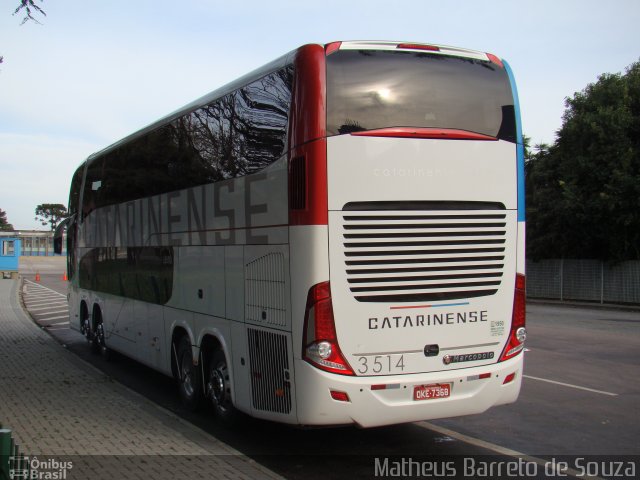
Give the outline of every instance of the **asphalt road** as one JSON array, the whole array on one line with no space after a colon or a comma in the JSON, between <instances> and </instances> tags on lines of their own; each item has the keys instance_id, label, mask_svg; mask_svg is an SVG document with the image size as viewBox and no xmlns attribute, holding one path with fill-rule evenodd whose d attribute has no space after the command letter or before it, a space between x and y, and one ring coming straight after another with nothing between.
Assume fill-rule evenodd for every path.
<instances>
[{"instance_id":1,"label":"asphalt road","mask_svg":"<svg viewBox=\"0 0 640 480\"><path fill-rule=\"evenodd\" d=\"M535 456L568 455L640 455L640 356L640 311L611 309L599 307L577 307L532 303L527 306L527 327L528 333L523 386L517 403L497 408L482 415L436 422L449 428Z\"/></svg>"},{"instance_id":2,"label":"asphalt road","mask_svg":"<svg viewBox=\"0 0 640 480\"><path fill-rule=\"evenodd\" d=\"M219 424L207 413L190 413L180 406L172 380L120 355L108 362L90 353L88 346L79 334L63 327L50 332L71 350L115 379L183 417L284 476L293 479L327 478L327 458L331 457L330 478L369 478L373 476L372 456L476 455L519 453L545 458L561 455L640 455L640 445L637 440L640 433L640 312L597 307L577 307L532 303L527 306L528 350L525 354L525 376L519 400L515 404L496 408L481 415L364 430L353 428L302 430L244 417L234 428ZM66 285L57 274L41 275L40 284L66 294Z\"/></svg>"}]
</instances>

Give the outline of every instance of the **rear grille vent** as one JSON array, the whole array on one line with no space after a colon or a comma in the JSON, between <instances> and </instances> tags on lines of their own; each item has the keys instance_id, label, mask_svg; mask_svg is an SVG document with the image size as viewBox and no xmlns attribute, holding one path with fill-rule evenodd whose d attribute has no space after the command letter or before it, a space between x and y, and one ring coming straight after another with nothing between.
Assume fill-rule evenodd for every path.
<instances>
[{"instance_id":1,"label":"rear grille vent","mask_svg":"<svg viewBox=\"0 0 640 480\"><path fill-rule=\"evenodd\" d=\"M291 413L291 392L289 376L290 372L287 343L287 337L281 334L249 328L248 335L253 409L281 413Z\"/></svg>"},{"instance_id":2,"label":"rear grille vent","mask_svg":"<svg viewBox=\"0 0 640 480\"><path fill-rule=\"evenodd\" d=\"M290 173L290 209L303 210L306 208L306 169L305 156L296 157L291 160Z\"/></svg>"},{"instance_id":3,"label":"rear grille vent","mask_svg":"<svg viewBox=\"0 0 640 480\"><path fill-rule=\"evenodd\" d=\"M439 210L422 211L397 209L399 211L343 211L343 244L347 278L351 292L359 302L409 302L450 300L492 295L497 292L503 275L506 237L506 211L497 209Z\"/></svg>"}]
</instances>

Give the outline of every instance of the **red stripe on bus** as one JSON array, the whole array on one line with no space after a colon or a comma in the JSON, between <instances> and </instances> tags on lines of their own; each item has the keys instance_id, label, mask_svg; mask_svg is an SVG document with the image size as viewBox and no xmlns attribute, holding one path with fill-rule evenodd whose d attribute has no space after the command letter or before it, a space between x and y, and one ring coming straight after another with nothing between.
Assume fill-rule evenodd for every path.
<instances>
[{"instance_id":1,"label":"red stripe on bus","mask_svg":"<svg viewBox=\"0 0 640 480\"><path fill-rule=\"evenodd\" d=\"M326 134L326 60L324 48L319 45L307 45L298 50L295 60L295 79L292 100L289 136L289 169L294 158L304 163L304 178L293 181L303 183L293 186L290 174L289 189L296 188L298 193L304 200L303 204L289 210L289 225L328 225Z\"/></svg>"}]
</instances>

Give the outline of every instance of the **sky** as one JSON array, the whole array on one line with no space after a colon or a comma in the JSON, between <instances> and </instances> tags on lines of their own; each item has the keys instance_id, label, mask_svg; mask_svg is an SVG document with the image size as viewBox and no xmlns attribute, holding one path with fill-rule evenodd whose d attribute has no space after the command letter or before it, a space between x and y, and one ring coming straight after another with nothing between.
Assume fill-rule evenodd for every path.
<instances>
[{"instance_id":1,"label":"sky","mask_svg":"<svg viewBox=\"0 0 640 480\"><path fill-rule=\"evenodd\" d=\"M20 0L0 0L0 81L0 208L7 212L7 219L16 229L47 229L34 219L34 210L39 203L67 203L71 175L87 156L234 79L302 45L343 40L399 40L450 45L493 53L507 60L515 73L521 105L523 130L533 144L552 143L561 124L566 100L605 73L618 73L640 58L640 0L415 0L410 2L393 0L238 0L107 0L35 0L47 15L34 14L41 24L30 21L21 26L22 14L12 15Z\"/></svg>"}]
</instances>

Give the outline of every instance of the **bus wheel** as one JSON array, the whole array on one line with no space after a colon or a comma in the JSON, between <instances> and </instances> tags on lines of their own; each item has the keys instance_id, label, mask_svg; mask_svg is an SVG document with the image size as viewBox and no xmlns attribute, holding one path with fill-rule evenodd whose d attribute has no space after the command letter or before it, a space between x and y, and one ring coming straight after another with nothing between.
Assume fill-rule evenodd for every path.
<instances>
[{"instance_id":1,"label":"bus wheel","mask_svg":"<svg viewBox=\"0 0 640 480\"><path fill-rule=\"evenodd\" d=\"M187 335L183 335L176 343L176 360L179 392L182 403L188 410L195 411L199 406L201 398L201 376L199 370L193 363L191 344Z\"/></svg>"},{"instance_id":2,"label":"bus wheel","mask_svg":"<svg viewBox=\"0 0 640 480\"><path fill-rule=\"evenodd\" d=\"M208 363L208 371L206 377L207 381L206 388L206 395L213 407L214 412L218 418L226 422L234 420L236 413L235 407L233 406L231 394L231 386L228 365L224 352L220 349L217 349L212 352L211 357Z\"/></svg>"},{"instance_id":3,"label":"bus wheel","mask_svg":"<svg viewBox=\"0 0 640 480\"><path fill-rule=\"evenodd\" d=\"M99 353L105 360L109 360L110 356L110 351L106 345L104 329L103 322L100 309L96 309L93 316L94 318L94 329L91 344L92 351L95 353Z\"/></svg>"},{"instance_id":4,"label":"bus wheel","mask_svg":"<svg viewBox=\"0 0 640 480\"><path fill-rule=\"evenodd\" d=\"M90 321L87 306L82 302L80 310L80 329L81 333L86 337L87 342L92 343L92 338L90 326Z\"/></svg>"}]
</instances>

